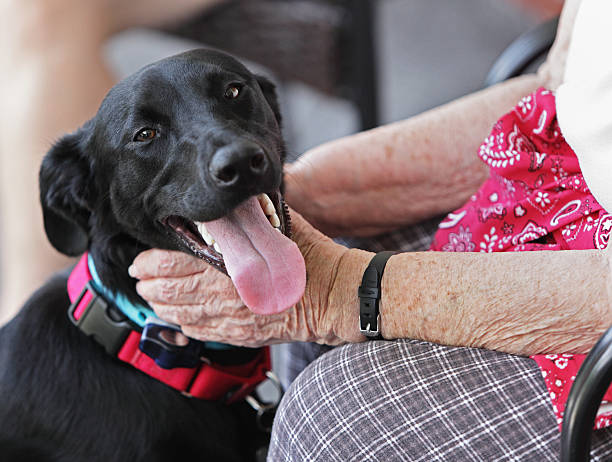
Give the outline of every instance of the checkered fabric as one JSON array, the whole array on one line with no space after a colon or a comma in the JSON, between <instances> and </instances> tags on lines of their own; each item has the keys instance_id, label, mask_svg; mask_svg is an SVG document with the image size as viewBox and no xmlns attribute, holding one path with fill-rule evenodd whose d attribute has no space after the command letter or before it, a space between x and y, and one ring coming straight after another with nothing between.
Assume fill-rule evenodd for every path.
<instances>
[{"instance_id":1,"label":"checkered fabric","mask_svg":"<svg viewBox=\"0 0 612 462\"><path fill-rule=\"evenodd\" d=\"M335 348L327 345L322 345L314 343L294 342L276 346L281 352L282 360L277 371L276 371L284 390L287 390L291 384L304 369L313 361L323 354Z\"/></svg>"},{"instance_id":2,"label":"checkered fabric","mask_svg":"<svg viewBox=\"0 0 612 462\"><path fill-rule=\"evenodd\" d=\"M420 461L424 462L437 461L555 461L559 459L560 435L543 380L535 362L527 358L478 349L444 347L414 340L372 341L335 348L315 361L294 381L282 401L275 421L268 461ZM594 432L591 456L596 461L612 461L612 429L605 429Z\"/></svg>"},{"instance_id":3,"label":"checkered fabric","mask_svg":"<svg viewBox=\"0 0 612 462\"><path fill-rule=\"evenodd\" d=\"M374 237L362 238L339 238L335 239L336 242L351 248L357 248L374 252L379 252L387 250L391 250L404 252L425 251L429 249L434 235L438 229L438 225L445 216L440 216L417 224Z\"/></svg>"}]
</instances>

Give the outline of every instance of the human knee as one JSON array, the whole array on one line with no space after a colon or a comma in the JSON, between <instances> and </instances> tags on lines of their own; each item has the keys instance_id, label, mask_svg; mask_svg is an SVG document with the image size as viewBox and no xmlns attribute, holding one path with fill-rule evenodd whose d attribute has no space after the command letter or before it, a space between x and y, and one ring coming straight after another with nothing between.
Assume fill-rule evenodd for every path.
<instances>
[{"instance_id":1,"label":"human knee","mask_svg":"<svg viewBox=\"0 0 612 462\"><path fill-rule=\"evenodd\" d=\"M327 375L333 372L326 366L325 357L334 354L333 350L307 366L292 383L286 392L279 406L274 423L268 459L273 460L297 461L302 460L309 454L313 454L321 441L317 429L321 424L321 420L330 423L330 418L323 418L326 406L332 405L332 399L334 395L330 393L326 385L328 381Z\"/></svg>"}]
</instances>

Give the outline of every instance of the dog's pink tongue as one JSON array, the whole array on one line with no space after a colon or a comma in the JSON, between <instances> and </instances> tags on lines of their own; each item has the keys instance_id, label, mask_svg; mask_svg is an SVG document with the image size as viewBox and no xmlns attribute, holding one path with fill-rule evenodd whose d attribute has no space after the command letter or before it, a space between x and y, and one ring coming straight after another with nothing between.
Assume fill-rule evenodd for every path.
<instances>
[{"instance_id":1,"label":"dog's pink tongue","mask_svg":"<svg viewBox=\"0 0 612 462\"><path fill-rule=\"evenodd\" d=\"M245 305L257 314L271 314L280 312L294 305L303 296L306 279L306 273L304 260L296 244L272 227L262 210L257 198L253 197L240 205L225 217L204 224L221 249L228 273Z\"/></svg>"}]
</instances>

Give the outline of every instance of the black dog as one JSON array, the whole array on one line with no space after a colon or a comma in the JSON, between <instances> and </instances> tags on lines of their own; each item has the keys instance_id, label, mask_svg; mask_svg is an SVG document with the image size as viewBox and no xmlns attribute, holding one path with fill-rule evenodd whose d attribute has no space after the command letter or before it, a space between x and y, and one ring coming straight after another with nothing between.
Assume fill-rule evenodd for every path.
<instances>
[{"instance_id":1,"label":"black dog","mask_svg":"<svg viewBox=\"0 0 612 462\"><path fill-rule=\"evenodd\" d=\"M283 267L267 270L268 286L274 288L278 273L293 265L295 253L284 234L289 234L288 216L282 198L282 167L285 151L280 131L280 116L273 83L253 74L231 57L215 51L196 50L154 63L116 85L108 94L95 117L76 132L61 139L48 153L41 166L40 183L45 229L52 244L63 253L76 256L88 250L103 284L135 303L144 303L135 291L135 282L126 272L137 253L152 247L181 250L197 255L232 276L245 302L261 312L277 312L289 298L299 297L303 269L294 270L298 288L279 288L280 296L252 289L250 285L260 266L248 267L234 249L246 247L265 265ZM263 437L255 427L254 412L243 401L232 405L189 398L112 357L70 323L67 316L66 273L55 276L30 298L17 317L0 331L0 460L72 461L250 460ZM228 226L276 242L260 246L255 237L245 244L227 241L234 238L221 235ZM214 245L210 233L219 239Z\"/></svg>"}]
</instances>

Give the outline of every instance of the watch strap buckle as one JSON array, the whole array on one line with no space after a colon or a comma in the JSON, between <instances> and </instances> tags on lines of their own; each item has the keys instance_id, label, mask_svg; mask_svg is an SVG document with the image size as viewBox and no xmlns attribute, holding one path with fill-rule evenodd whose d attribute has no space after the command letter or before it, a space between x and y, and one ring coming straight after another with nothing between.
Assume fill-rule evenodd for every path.
<instances>
[{"instance_id":1,"label":"watch strap buckle","mask_svg":"<svg viewBox=\"0 0 612 462\"><path fill-rule=\"evenodd\" d=\"M384 269L388 260L396 252L386 251L377 254L370 262L363 275L362 282L358 289L358 297L360 301L359 326L360 332L365 336L371 339L382 339L380 328L380 320L379 305L381 297L381 282Z\"/></svg>"}]
</instances>

